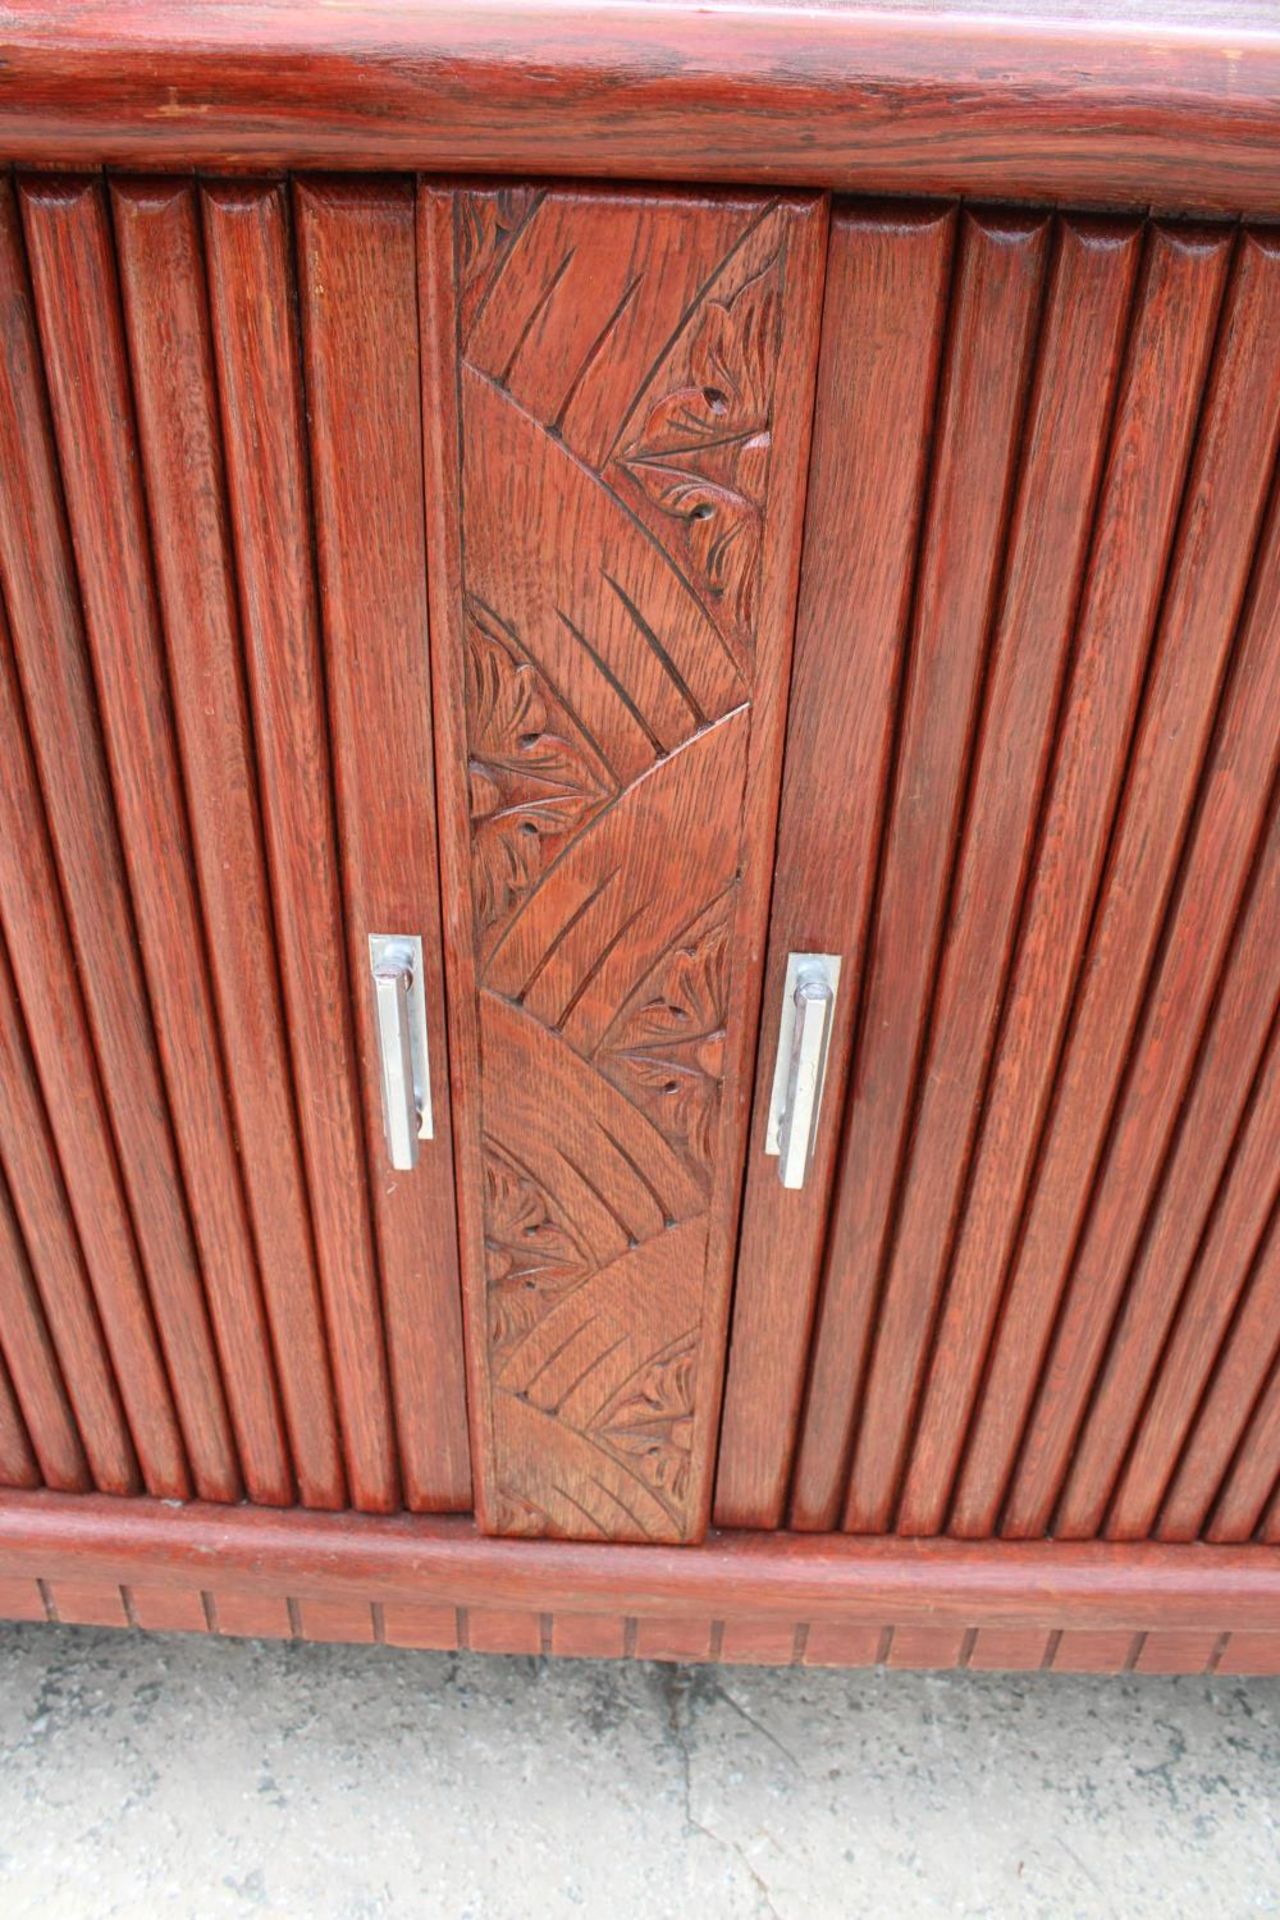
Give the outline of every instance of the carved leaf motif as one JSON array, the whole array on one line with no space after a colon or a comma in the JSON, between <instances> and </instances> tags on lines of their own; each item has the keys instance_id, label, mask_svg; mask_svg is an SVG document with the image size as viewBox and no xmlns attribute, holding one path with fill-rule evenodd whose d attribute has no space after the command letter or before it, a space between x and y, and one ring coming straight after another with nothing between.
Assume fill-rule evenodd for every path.
<instances>
[{"instance_id":1,"label":"carved leaf motif","mask_svg":"<svg viewBox=\"0 0 1280 1920\"><path fill-rule=\"evenodd\" d=\"M669 949L603 1042L598 1062L645 1112L673 1145L685 1152L704 1178L709 1175L714 1156L720 1108L731 961L730 931L724 914Z\"/></svg>"},{"instance_id":2,"label":"carved leaf motif","mask_svg":"<svg viewBox=\"0 0 1280 1920\"><path fill-rule=\"evenodd\" d=\"M469 780L474 890L478 934L493 944L500 926L559 850L610 798L614 788L577 736L565 711L550 694L537 670L515 653L514 644L487 612L473 603L468 607L466 708L470 751Z\"/></svg>"},{"instance_id":3,"label":"carved leaf motif","mask_svg":"<svg viewBox=\"0 0 1280 1920\"><path fill-rule=\"evenodd\" d=\"M484 1151L484 1209L487 1291L491 1343L495 1361L507 1356L557 1303L590 1276L593 1264L570 1230L556 1218L547 1195L526 1172L516 1168L487 1142Z\"/></svg>"},{"instance_id":4,"label":"carved leaf motif","mask_svg":"<svg viewBox=\"0 0 1280 1920\"><path fill-rule=\"evenodd\" d=\"M620 463L656 509L680 524L681 553L735 640L750 650L755 630L760 550L771 441L771 415L782 311L782 257L778 253L730 295L705 301L686 349L672 361L681 368L677 384L649 405L638 430L621 452Z\"/></svg>"},{"instance_id":5,"label":"carved leaf motif","mask_svg":"<svg viewBox=\"0 0 1280 1920\"><path fill-rule=\"evenodd\" d=\"M543 195L529 187L507 187L491 190L458 193L456 201L458 212L458 296L461 339L465 342L480 308L500 271L512 243Z\"/></svg>"},{"instance_id":6,"label":"carved leaf motif","mask_svg":"<svg viewBox=\"0 0 1280 1920\"><path fill-rule=\"evenodd\" d=\"M496 1495L494 1518L498 1530L502 1535L518 1537L540 1537L554 1531L549 1515L535 1503L524 1496L505 1488L499 1488Z\"/></svg>"},{"instance_id":7,"label":"carved leaf motif","mask_svg":"<svg viewBox=\"0 0 1280 1920\"><path fill-rule=\"evenodd\" d=\"M673 1350L656 1357L607 1410L595 1434L633 1472L676 1513L683 1512L691 1477L696 1369L696 1338L692 1335Z\"/></svg>"}]
</instances>

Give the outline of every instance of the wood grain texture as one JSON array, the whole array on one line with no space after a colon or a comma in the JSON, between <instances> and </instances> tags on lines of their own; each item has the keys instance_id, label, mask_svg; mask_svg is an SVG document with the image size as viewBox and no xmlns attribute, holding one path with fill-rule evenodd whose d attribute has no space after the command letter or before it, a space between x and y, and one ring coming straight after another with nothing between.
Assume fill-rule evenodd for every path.
<instances>
[{"instance_id":1,"label":"wood grain texture","mask_svg":"<svg viewBox=\"0 0 1280 1920\"><path fill-rule=\"evenodd\" d=\"M1250 1080L1260 1030L1275 1008L1280 842L1273 797L1280 766L1280 524L1273 501L1199 793L1161 954L1145 992L1139 1033L1076 1262L1068 1311L1058 1329L1036 1412L1040 1483L1058 1481L1072 1456L1053 1531L1074 1537L1094 1533L1101 1521L1132 1420L1178 1298L1169 1240L1176 1220L1202 1223ZM1250 314L1248 389L1265 419L1266 379L1278 342L1268 337L1266 309ZM1076 1435L1114 1313L1114 1302L1139 1250L1144 1274L1128 1291L1082 1430ZM1159 1189L1161 1242L1149 1221L1152 1187ZM1027 1488L1037 1469L1028 1450L1019 1474ZM1247 510L1247 488L1233 490L1241 517ZM1258 258L1248 241L1242 272ZM1168 1144L1170 1111L1177 1115L1175 1139Z\"/></svg>"},{"instance_id":2,"label":"wood grain texture","mask_svg":"<svg viewBox=\"0 0 1280 1920\"><path fill-rule=\"evenodd\" d=\"M62 1469L83 1487L124 1495L140 1490L137 1464L44 1106L5 943L0 939L0 1128L0 1166L13 1206L10 1261L0 1271L0 1280L21 1295L26 1293L24 1266L28 1261L39 1303L18 1304L19 1317L32 1316L34 1337L42 1344L41 1325L46 1325L51 1346L49 1391ZM0 619L0 733L12 743L12 667ZM5 1311L0 1314L0 1346L17 1332ZM19 802L33 795L30 779L11 788ZM9 763L9 776L30 765L15 751ZM0 832L18 831L5 809L0 812ZM57 1403L65 1391L71 1417L67 1423ZM47 1484L58 1485L46 1460L41 1460ZM79 1482L85 1460L93 1477Z\"/></svg>"},{"instance_id":3,"label":"wood grain texture","mask_svg":"<svg viewBox=\"0 0 1280 1920\"><path fill-rule=\"evenodd\" d=\"M885 1274L852 1471L845 1524L876 1529L891 1522L906 1460L992 1055L1054 740L1080 584L1139 250L1134 230L1063 223L1040 327L1033 392L1028 400L1017 481L1011 499L997 611L993 615L985 682L929 1019L927 1058L915 1096L914 1129ZM900 1523L914 1531L915 1513L906 1501Z\"/></svg>"},{"instance_id":4,"label":"wood grain texture","mask_svg":"<svg viewBox=\"0 0 1280 1920\"><path fill-rule=\"evenodd\" d=\"M983 1378L988 1347L1000 1335L1005 1273L1020 1243L1020 1215L1036 1168L1037 1144L1054 1100L1056 1061L1070 1020L1073 985L1083 952L1125 768L1212 341L1229 249L1228 239L1156 228L1149 233L1075 626L1070 676L1056 723L1056 737L983 1106L904 1483L903 1503L917 1532L935 1532L945 1525L972 1418L976 1435L967 1462L983 1460L988 1440L981 1423L1008 1422L1015 1411ZM952 1514L952 1525L981 1534L993 1525L989 1487L978 1496L977 1466L966 1463L967 1483ZM1034 1390L1033 1355L1022 1353L1010 1331L1006 1347L1015 1393Z\"/></svg>"},{"instance_id":5,"label":"wood grain texture","mask_svg":"<svg viewBox=\"0 0 1280 1920\"><path fill-rule=\"evenodd\" d=\"M620 1613L525 1613L486 1607L460 1608L249 1593L226 1587L170 1589L63 1579L0 1581L0 1619L341 1644L368 1644L534 1657L633 1658L687 1664L948 1670L1155 1675L1274 1675L1280 1668L1280 1635L1188 1629L1147 1633L1025 1630L982 1627L940 1629L746 1618L646 1620Z\"/></svg>"},{"instance_id":6,"label":"wood grain texture","mask_svg":"<svg viewBox=\"0 0 1280 1920\"><path fill-rule=\"evenodd\" d=\"M1274 1671L1280 1555L1271 1547L1113 1547L1099 1543L923 1542L745 1533L713 1536L699 1549L486 1538L467 1520L446 1517L333 1515L245 1507L230 1509L12 1492L0 1504L0 1616L39 1619L57 1611L63 1584L100 1607L201 1628L190 1597L196 1595L207 1630L303 1637L309 1628L407 1645L517 1647L521 1651L695 1659L773 1658L802 1665L963 1664L1073 1671L1205 1669L1237 1645L1237 1670Z\"/></svg>"},{"instance_id":7,"label":"wood grain texture","mask_svg":"<svg viewBox=\"0 0 1280 1920\"><path fill-rule=\"evenodd\" d=\"M1131 1670L1136 1673L1162 1674L1215 1671L1226 1636L1215 1634L1210 1630L1191 1631L1150 1632L1142 1636L1141 1644L1132 1660Z\"/></svg>"},{"instance_id":8,"label":"wood grain texture","mask_svg":"<svg viewBox=\"0 0 1280 1920\"><path fill-rule=\"evenodd\" d=\"M133 420L133 408L105 192L99 183L31 181L19 192L51 404L137 927L183 1179L171 1187L147 1167L145 1210L135 1190L135 1221L144 1243L157 1321L198 1491L231 1500L240 1494L241 1477L201 1279L201 1253L209 1285L253 1259L219 1053L194 879L188 855L187 807L176 752ZM146 1241L151 1216L163 1217L164 1238Z\"/></svg>"},{"instance_id":9,"label":"wood grain texture","mask_svg":"<svg viewBox=\"0 0 1280 1920\"><path fill-rule=\"evenodd\" d=\"M0 189L0 1172L0 1596L22 1617L586 1656L1144 1672L1265 1670L1273 1658L1280 1520L1280 247L1268 232L883 202L835 210L823 313L826 209L814 198L318 177L271 183L43 177ZM846 957L827 1114L810 1189L784 1196L759 1148L782 963L795 947ZM412 1176L385 1169L366 936L402 928L424 936L438 1131ZM721 1523L806 1531L699 1539L708 1515L743 1167L751 1167L715 1508ZM463 1367L468 1364L480 1527L431 1517L472 1498ZM463 1343L455 1239L455 1134L469 1328ZM798 576L799 640L783 782L783 724ZM813 396L818 413L802 577L800 539ZM271 1514L292 1500L369 1515Z\"/></svg>"},{"instance_id":10,"label":"wood grain texture","mask_svg":"<svg viewBox=\"0 0 1280 1920\"><path fill-rule=\"evenodd\" d=\"M204 189L201 210L241 618L284 1004L297 1099L297 1121L308 1178L317 1267L332 1294L349 1274L360 1298L377 1286L337 860L332 780L313 557L307 456L287 188L277 185ZM342 1504L345 1480L324 1314L313 1293L290 1296L263 1270L273 1320L283 1396L303 1503Z\"/></svg>"},{"instance_id":11,"label":"wood grain texture","mask_svg":"<svg viewBox=\"0 0 1280 1920\"><path fill-rule=\"evenodd\" d=\"M624 0L602 12L586 0L502 0L463 11L445 0L343 6L255 0L97 0L68 9L42 0L8 0L1 11L0 156L65 164L368 166L787 184L869 192L999 195L1116 206L1273 213L1280 134L1280 36L1266 0L1162 0L1158 7L1105 0L1069 9L1046 0L1002 0L1001 6L753 5L747 0L709 10L675 0Z\"/></svg>"},{"instance_id":12,"label":"wood grain texture","mask_svg":"<svg viewBox=\"0 0 1280 1920\"><path fill-rule=\"evenodd\" d=\"M1177 1541L1195 1538L1202 1530L1216 1540L1247 1540L1261 1520L1280 1472L1280 1434L1273 1374L1280 1348L1280 1242L1273 1205L1267 1232L1253 1262L1238 1279L1233 1266L1221 1279L1209 1313L1219 1324L1230 1315L1229 1330L1212 1357L1212 1373L1166 1493L1154 1533L1161 1539ZM1202 1325L1199 1357L1205 1357Z\"/></svg>"},{"instance_id":13,"label":"wood grain texture","mask_svg":"<svg viewBox=\"0 0 1280 1920\"><path fill-rule=\"evenodd\" d=\"M7 1368L0 1356L0 1487L32 1490L42 1486L41 1470L36 1460Z\"/></svg>"},{"instance_id":14,"label":"wood grain texture","mask_svg":"<svg viewBox=\"0 0 1280 1920\"><path fill-rule=\"evenodd\" d=\"M6 1182L0 1174L0 1344L18 1418L9 1420L9 1427L25 1426L31 1453L39 1463L40 1479L20 1478L16 1485L42 1484L63 1492L85 1492L90 1485L87 1464ZM12 1432L4 1456L13 1459Z\"/></svg>"},{"instance_id":15,"label":"wood grain texture","mask_svg":"<svg viewBox=\"0 0 1280 1920\"><path fill-rule=\"evenodd\" d=\"M983 683L991 604L998 585L1006 514L1025 409L1048 236L1046 222L1033 217L965 214L961 226L935 432L936 442L916 573L894 774L886 813L875 924L867 950L859 1045L836 1187L805 1416L796 1456L792 1496L792 1524L820 1530L836 1523L842 1502L878 1288L911 1127L916 1066L925 1047L938 942L945 922L952 856ZM861 1528L864 1518L851 1506L849 1524Z\"/></svg>"},{"instance_id":16,"label":"wood grain texture","mask_svg":"<svg viewBox=\"0 0 1280 1920\"><path fill-rule=\"evenodd\" d=\"M295 1489L258 1271L275 1308L277 1343L285 1368L303 1366L319 1325L309 1214L298 1147L241 658L198 208L192 184L115 182L111 202L158 594L167 648L167 664L226 1079L257 1265L225 1245L210 1299L237 1440L251 1498L287 1505ZM305 1456L303 1496L326 1504L340 1504L342 1483Z\"/></svg>"},{"instance_id":17,"label":"wood grain texture","mask_svg":"<svg viewBox=\"0 0 1280 1920\"><path fill-rule=\"evenodd\" d=\"M0 357L0 559L14 654L2 647L6 768L0 800L16 809L0 839L0 884L8 951L77 1230L147 1486L152 1493L181 1499L192 1491L185 1449L156 1332L148 1283L172 1261L188 1281L193 1258L177 1172L103 748L53 439L16 199L8 181L0 181L0 282L7 353ZM116 1141L108 1114L128 1112L131 1127ZM75 951L94 954L95 964L77 976L70 960ZM96 1056L102 1076L85 1071Z\"/></svg>"},{"instance_id":18,"label":"wood grain texture","mask_svg":"<svg viewBox=\"0 0 1280 1920\"><path fill-rule=\"evenodd\" d=\"M988 1627L977 1630L968 1652L966 1664L972 1671L997 1671L1002 1670L1035 1671L1052 1665L1058 1636L1035 1629L1025 1629Z\"/></svg>"},{"instance_id":19,"label":"wood grain texture","mask_svg":"<svg viewBox=\"0 0 1280 1920\"><path fill-rule=\"evenodd\" d=\"M791 1245L761 1145L758 1112L716 1513L731 1523L778 1524L805 1360L809 1378L790 1483L790 1523L808 1529L1032 1538L1149 1532L1171 1486L1180 1498L1159 1520L1180 1541L1211 1525L1241 1541L1260 1523L1278 1471L1267 1382L1280 1337L1263 1238L1277 1191L1272 1051L1277 994L1277 725L1274 484L1280 420L1276 254L1267 233L1059 219L1052 228L995 213L963 215L949 289L930 460L918 468L896 525L918 529L900 674L892 675L894 624L866 594L868 663L849 664L848 568L830 562L828 435L859 449L874 349L823 366L769 978L793 947L845 952L854 986L827 1093L847 1106L837 1161L838 1107ZM846 308L837 265L828 300L865 343L893 324L893 282L867 271ZM837 214L836 262L846 219L895 234L900 212ZM814 1251L826 1226L822 1296L809 1334ZM757 1077L757 1109L766 1106L774 1061L766 1038ZM929 333L916 312L909 330L920 357ZM891 579L898 540L876 548Z\"/></svg>"},{"instance_id":20,"label":"wood grain texture","mask_svg":"<svg viewBox=\"0 0 1280 1920\"><path fill-rule=\"evenodd\" d=\"M340 190L319 218L307 287L325 309L309 330L314 447L307 442L292 219L282 187L197 190L191 181L37 179L0 186L0 283L8 348L0 374L0 733L7 775L0 787L0 1161L6 1232L0 1345L48 1483L283 1504L466 1507L469 1492L439 959L428 991L437 1074L437 1158L414 1183L386 1180L368 1014L367 931L411 925L438 957L412 184ZM338 814L343 813L348 903L339 888ZM380 797L384 772L402 798L395 817ZM395 1348L395 1412L384 1351L388 1328Z\"/></svg>"},{"instance_id":21,"label":"wood grain texture","mask_svg":"<svg viewBox=\"0 0 1280 1920\"><path fill-rule=\"evenodd\" d=\"M1275 1546L1280 1539L1280 1510L1276 1496L1280 1481L1280 1336L1274 1306L1267 1325L1260 1329L1247 1309L1241 1320L1241 1333L1271 1338L1270 1371L1253 1398L1249 1418L1236 1443L1203 1534L1216 1543L1245 1542L1255 1537ZM1235 1422L1224 1422L1222 1403L1216 1392L1210 1398L1191 1441L1169 1503L1168 1535L1175 1533L1179 1502L1187 1498L1198 1478L1203 1483L1221 1463L1220 1436L1234 1437ZM1253 1277L1254 1286L1277 1293L1280 1262L1270 1254ZM1237 1386L1232 1378L1234 1353L1227 1349L1224 1386ZM1246 1400L1257 1376L1255 1368L1243 1384L1242 1398Z\"/></svg>"},{"instance_id":22,"label":"wood grain texture","mask_svg":"<svg viewBox=\"0 0 1280 1920\"><path fill-rule=\"evenodd\" d=\"M781 1522L796 1434L833 1183L858 1000L857 988L873 894L924 474L954 237L955 214L941 209L844 209L832 221L779 827L780 858L776 869L725 1403L716 1481L716 1523L729 1526L776 1526ZM763 1146L787 956L792 951L841 953L843 985L833 1019L821 1128L803 1189L786 1193Z\"/></svg>"},{"instance_id":23,"label":"wood grain texture","mask_svg":"<svg viewBox=\"0 0 1280 1920\"><path fill-rule=\"evenodd\" d=\"M1276 733L1265 731L1277 688L1274 635L1238 654L1224 694L1280 436L1280 257L1269 242L1246 237L1239 251L1227 299L1120 814L1075 1005L1069 1048L1059 1073L1055 1108L986 1386L992 1404L1002 1396L1006 1350L1019 1346L1018 1366L1040 1348L1043 1307L1020 1320L1026 1288L1062 1303L1000 1524L1011 1535L1038 1536L1051 1517L1150 1189L1178 1114L1245 884L1272 775Z\"/></svg>"},{"instance_id":24,"label":"wood grain texture","mask_svg":"<svg viewBox=\"0 0 1280 1920\"><path fill-rule=\"evenodd\" d=\"M473 1423L480 1515L496 1531L594 1538L691 1540L705 1525L749 1084L743 1070L754 1035L821 283L822 211L810 202L480 190L424 196L425 416L435 425L431 454L433 622L454 1054L457 1067Z\"/></svg>"},{"instance_id":25,"label":"wood grain texture","mask_svg":"<svg viewBox=\"0 0 1280 1920\"><path fill-rule=\"evenodd\" d=\"M1251 898L1245 908L1174 1153L1143 1238L1063 1503L1063 1516L1078 1487L1107 1485L1110 1502L1103 1529L1109 1538L1144 1538L1150 1531L1196 1410L1214 1347L1228 1321L1273 1198L1271 1145L1280 1129L1275 1067L1271 1064L1280 993L1280 825L1273 798L1271 823L1259 854Z\"/></svg>"},{"instance_id":26,"label":"wood grain texture","mask_svg":"<svg viewBox=\"0 0 1280 1920\"><path fill-rule=\"evenodd\" d=\"M1280 1135L1280 1046L1273 1028L1260 1069L1253 1082L1229 1160L1177 1304L1177 1310L1107 1519L1106 1534L1117 1539L1142 1537L1151 1530L1174 1539L1193 1537L1205 1518L1248 1416L1271 1349L1256 1345L1253 1326L1237 1322L1237 1310L1260 1261L1264 1286L1254 1297L1250 1317L1268 1314L1267 1263L1275 1273L1273 1218L1280 1192L1275 1163L1275 1144ZM1267 917L1268 946L1275 947L1274 918ZM1190 1457L1186 1449L1194 1428L1200 1440ZM1274 914L1277 896L1269 888L1266 903ZM1217 1469L1202 1471L1206 1453ZM1273 833L1273 856L1280 847Z\"/></svg>"},{"instance_id":27,"label":"wood grain texture","mask_svg":"<svg viewBox=\"0 0 1280 1920\"><path fill-rule=\"evenodd\" d=\"M348 185L310 182L297 186L300 287L315 496L318 571L334 751L349 955L365 1094L365 1134L380 1251L385 1344L377 1291L344 1261L327 1273L330 1336L355 1504L383 1509L397 1500L396 1431L411 1475L412 1505L445 1508L465 1503L468 1473L436 841L424 527L414 192L408 183ZM367 947L374 931L420 934L433 1081L439 1088L437 1128L409 1178L387 1166Z\"/></svg>"}]
</instances>

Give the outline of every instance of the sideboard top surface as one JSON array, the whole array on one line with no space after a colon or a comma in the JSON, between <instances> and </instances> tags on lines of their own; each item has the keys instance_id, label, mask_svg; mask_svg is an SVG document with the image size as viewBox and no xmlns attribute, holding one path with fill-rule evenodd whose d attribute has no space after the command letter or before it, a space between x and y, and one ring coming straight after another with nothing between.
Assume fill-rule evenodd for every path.
<instances>
[{"instance_id":1,"label":"sideboard top surface","mask_svg":"<svg viewBox=\"0 0 1280 1920\"><path fill-rule=\"evenodd\" d=\"M9 0L0 5L0 159L35 165L271 169L304 165L768 183L874 193L989 196L1114 207L1272 214L1280 143L1280 19L1266 0L970 0L957 9L904 0L889 8L816 0L697 6L682 0L482 0L464 8L439 0L335 7L306 1L89 0L75 5Z\"/></svg>"}]
</instances>

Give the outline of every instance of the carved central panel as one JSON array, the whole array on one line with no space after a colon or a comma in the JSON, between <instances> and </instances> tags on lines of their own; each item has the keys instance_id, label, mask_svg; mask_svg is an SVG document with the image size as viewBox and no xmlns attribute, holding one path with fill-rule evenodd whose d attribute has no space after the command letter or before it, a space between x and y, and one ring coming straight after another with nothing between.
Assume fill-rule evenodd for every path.
<instances>
[{"instance_id":1,"label":"carved central panel","mask_svg":"<svg viewBox=\"0 0 1280 1920\"><path fill-rule=\"evenodd\" d=\"M734 1180L725 1133L750 1035L746 863L754 855L748 823L772 821L772 796L752 808L753 727L763 674L779 689L787 632L777 620L763 648L761 605L778 471L797 499L802 444L778 454L778 406L794 243L816 224L805 203L546 193L516 188L438 196L431 268L454 362L440 372L456 389L460 502L449 677L462 688L461 722L479 1094L472 1184L484 1273L470 1275L472 1342L483 1337L480 1480L483 1518L503 1532L683 1541L701 1527L719 1376Z\"/></svg>"}]
</instances>

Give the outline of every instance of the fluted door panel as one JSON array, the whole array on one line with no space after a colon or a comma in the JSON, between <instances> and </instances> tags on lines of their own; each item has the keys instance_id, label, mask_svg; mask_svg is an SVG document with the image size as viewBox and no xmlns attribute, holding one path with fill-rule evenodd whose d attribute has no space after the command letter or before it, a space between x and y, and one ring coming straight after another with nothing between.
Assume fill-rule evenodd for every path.
<instances>
[{"instance_id":1,"label":"fluted door panel","mask_svg":"<svg viewBox=\"0 0 1280 1920\"><path fill-rule=\"evenodd\" d=\"M834 214L766 997L716 1508L721 1523L974 1537L1242 1538L1270 1525L1280 1457L1280 1316L1274 1216L1280 1177L1275 1021L1280 983L1280 520L1273 488L1280 431L1280 249L1270 233L993 212L852 208ZM784 957L797 948L841 954L844 968L818 1145L804 1189L785 1193L761 1147Z\"/></svg>"},{"instance_id":2,"label":"fluted door panel","mask_svg":"<svg viewBox=\"0 0 1280 1920\"><path fill-rule=\"evenodd\" d=\"M0 182L0 294L6 350L0 370L0 719L5 769L0 830L0 1258L4 1409L17 1408L27 1443L4 1442L16 1484L317 1506L460 1508L469 1504L434 846L412 183L231 185L43 177ZM412 1175L392 1178L383 1143L366 940L389 920L424 938L438 1079L436 1135ZM390 745L363 662L392 658L406 705L401 739ZM362 787L364 759L377 762L387 803Z\"/></svg>"}]
</instances>

